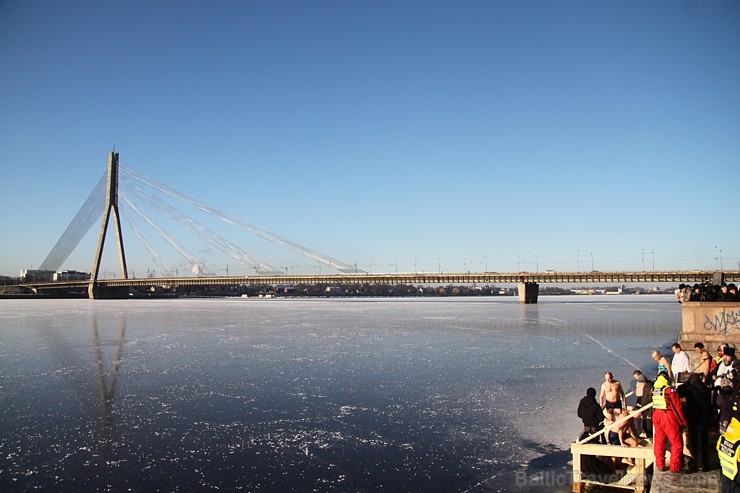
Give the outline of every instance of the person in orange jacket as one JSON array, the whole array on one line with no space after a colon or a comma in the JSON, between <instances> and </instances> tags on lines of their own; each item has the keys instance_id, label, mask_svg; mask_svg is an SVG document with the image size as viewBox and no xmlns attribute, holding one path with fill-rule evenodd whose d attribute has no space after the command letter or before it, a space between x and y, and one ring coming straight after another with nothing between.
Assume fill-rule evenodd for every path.
<instances>
[{"instance_id":1,"label":"person in orange jacket","mask_svg":"<svg viewBox=\"0 0 740 493\"><path fill-rule=\"evenodd\" d=\"M671 453L670 464L670 472L679 473L683 464L683 442L681 434L681 427L686 425L686 420L678 394L670 387L667 372L661 372L654 382L652 393L654 434L654 450L656 466L662 471L667 471L665 463L666 439L670 442Z\"/></svg>"}]
</instances>

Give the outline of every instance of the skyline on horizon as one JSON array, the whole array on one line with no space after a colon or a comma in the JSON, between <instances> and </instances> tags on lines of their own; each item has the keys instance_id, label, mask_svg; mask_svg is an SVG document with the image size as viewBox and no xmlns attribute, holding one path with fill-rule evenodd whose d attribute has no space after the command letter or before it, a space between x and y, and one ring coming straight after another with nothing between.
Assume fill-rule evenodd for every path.
<instances>
[{"instance_id":1,"label":"skyline on horizon","mask_svg":"<svg viewBox=\"0 0 740 493\"><path fill-rule=\"evenodd\" d=\"M481 272L626 270L740 270L740 235L732 222L740 206L732 190L740 175L740 31L740 3L732 2L535 1L337 2L148 2L5 2L0 5L0 56L5 90L0 95L0 163L2 167L0 275L16 276L21 269L38 268L106 169L107 154L115 146L123 164L249 223L368 272ZM317 263L193 210L187 212L255 257L290 273L330 273ZM173 227L172 232L219 275L251 275L248 267ZM143 278L155 265L124 220L124 236L129 272ZM61 268L90 272L100 226L99 220ZM117 270L114 235L109 229L101 274ZM156 251L173 270L184 271L189 265L174 249L164 247ZM164 243L148 231L152 243Z\"/></svg>"}]
</instances>

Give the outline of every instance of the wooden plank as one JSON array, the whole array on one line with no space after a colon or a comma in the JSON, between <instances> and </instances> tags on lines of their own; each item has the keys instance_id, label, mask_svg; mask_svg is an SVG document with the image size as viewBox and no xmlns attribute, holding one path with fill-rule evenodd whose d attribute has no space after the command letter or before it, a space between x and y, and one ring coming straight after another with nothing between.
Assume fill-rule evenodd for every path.
<instances>
[{"instance_id":1,"label":"wooden plank","mask_svg":"<svg viewBox=\"0 0 740 493\"><path fill-rule=\"evenodd\" d=\"M648 447L625 447L613 445L599 444L582 444L572 443L570 452L585 455L605 456L612 457L654 459L654 454L652 445Z\"/></svg>"},{"instance_id":2,"label":"wooden plank","mask_svg":"<svg viewBox=\"0 0 740 493\"><path fill-rule=\"evenodd\" d=\"M573 451L573 478L572 476L573 487L572 489L573 493L582 493L585 489L585 484L581 480L581 454L576 451Z\"/></svg>"},{"instance_id":3,"label":"wooden plank","mask_svg":"<svg viewBox=\"0 0 740 493\"><path fill-rule=\"evenodd\" d=\"M647 485L646 470L646 465L644 459L637 458L635 461L635 467L634 471L635 475L635 493L645 493Z\"/></svg>"}]
</instances>

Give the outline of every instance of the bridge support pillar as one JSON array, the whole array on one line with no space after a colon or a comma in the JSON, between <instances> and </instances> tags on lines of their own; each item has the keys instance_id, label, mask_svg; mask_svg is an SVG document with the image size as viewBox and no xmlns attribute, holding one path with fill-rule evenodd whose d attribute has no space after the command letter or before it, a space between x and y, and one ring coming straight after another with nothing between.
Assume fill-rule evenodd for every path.
<instances>
[{"instance_id":1,"label":"bridge support pillar","mask_svg":"<svg viewBox=\"0 0 740 493\"><path fill-rule=\"evenodd\" d=\"M712 281L714 285L720 286L724 283L725 277L723 272L719 271L715 272L714 272L712 277Z\"/></svg>"},{"instance_id":2,"label":"bridge support pillar","mask_svg":"<svg viewBox=\"0 0 740 493\"><path fill-rule=\"evenodd\" d=\"M130 291L128 287L103 287L94 282L91 282L88 287L88 295L89 299L128 299Z\"/></svg>"},{"instance_id":3,"label":"bridge support pillar","mask_svg":"<svg viewBox=\"0 0 740 493\"><path fill-rule=\"evenodd\" d=\"M125 297L121 294L123 290L119 288L100 287L97 282L110 217L112 211L118 247L121 275L124 280L128 278L121 226L118 197L119 153L111 152L109 156L109 161L107 177L107 196L97 249L88 290L89 299L116 298L128 297L128 288L124 288L126 292Z\"/></svg>"},{"instance_id":4,"label":"bridge support pillar","mask_svg":"<svg viewBox=\"0 0 740 493\"><path fill-rule=\"evenodd\" d=\"M539 288L539 284L534 282L518 282L518 292L519 296L520 304L536 304L538 300Z\"/></svg>"}]
</instances>

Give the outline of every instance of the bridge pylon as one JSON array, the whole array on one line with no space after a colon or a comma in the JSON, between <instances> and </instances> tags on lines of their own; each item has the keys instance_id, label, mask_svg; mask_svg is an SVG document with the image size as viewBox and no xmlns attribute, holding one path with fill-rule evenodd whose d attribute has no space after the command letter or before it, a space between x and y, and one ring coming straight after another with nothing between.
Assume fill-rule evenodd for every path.
<instances>
[{"instance_id":1,"label":"bridge pylon","mask_svg":"<svg viewBox=\"0 0 740 493\"><path fill-rule=\"evenodd\" d=\"M104 298L120 298L128 296L128 288L125 289L125 293L119 289L112 290L112 288L101 289L97 284L102 255L109 223L112 211L116 235L121 275L123 279L128 279L118 200L119 153L114 152L109 153L106 200L97 249L88 290L89 299Z\"/></svg>"}]
</instances>

